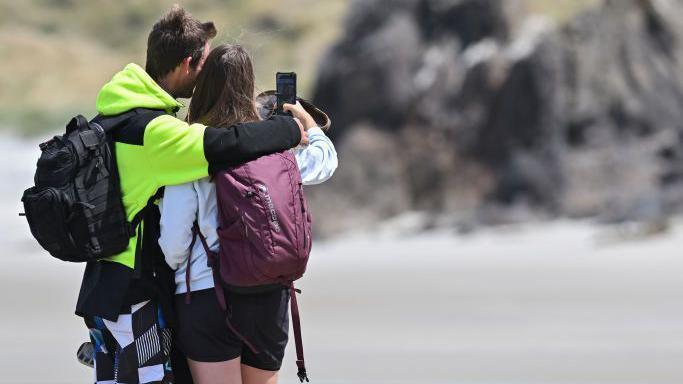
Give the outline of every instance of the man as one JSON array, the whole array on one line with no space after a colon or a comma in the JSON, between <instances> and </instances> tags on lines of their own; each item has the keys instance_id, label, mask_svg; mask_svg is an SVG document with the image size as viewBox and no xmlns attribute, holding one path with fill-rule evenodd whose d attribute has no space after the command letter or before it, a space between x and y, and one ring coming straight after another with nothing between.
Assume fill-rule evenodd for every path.
<instances>
[{"instance_id":1,"label":"man","mask_svg":"<svg viewBox=\"0 0 683 384\"><path fill-rule=\"evenodd\" d=\"M131 239L127 250L106 260L87 263L77 303L76 314L84 317L94 346L96 383L161 383L171 381L169 360L171 337L168 327L173 320L170 302L173 290L173 275L158 251L158 210L154 202L163 186L189 182L208 176L209 169L249 161L263 155L288 149L306 141L306 136L300 123L289 117L276 117L266 121L221 128L186 123L173 116L182 105L175 98L191 96L195 81L209 52L209 41L217 34L213 22L202 23L176 5L154 25L148 39L146 70L130 63L100 90L97 99L98 123L113 126L113 137L123 202L128 220L134 225L135 235Z\"/></svg>"}]
</instances>

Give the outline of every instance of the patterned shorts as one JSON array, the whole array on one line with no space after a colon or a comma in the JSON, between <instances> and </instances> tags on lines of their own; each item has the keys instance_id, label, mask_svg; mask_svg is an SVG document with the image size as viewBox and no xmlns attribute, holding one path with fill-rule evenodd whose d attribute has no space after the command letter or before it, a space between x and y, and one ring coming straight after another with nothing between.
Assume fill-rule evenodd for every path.
<instances>
[{"instance_id":1,"label":"patterned shorts","mask_svg":"<svg viewBox=\"0 0 683 384\"><path fill-rule=\"evenodd\" d=\"M173 382L170 361L171 337L171 330L165 327L165 322L158 305L148 300L130 307L129 313L120 314L116 322L111 321L97 317L86 319L95 353L95 384L128 384L161 383L165 384Z\"/></svg>"}]
</instances>

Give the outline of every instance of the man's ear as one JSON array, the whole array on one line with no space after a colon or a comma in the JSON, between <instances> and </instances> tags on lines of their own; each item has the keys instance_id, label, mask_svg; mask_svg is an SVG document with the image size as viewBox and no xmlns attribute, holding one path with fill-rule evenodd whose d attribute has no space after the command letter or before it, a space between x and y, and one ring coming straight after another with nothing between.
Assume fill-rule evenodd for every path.
<instances>
[{"instance_id":1,"label":"man's ear","mask_svg":"<svg viewBox=\"0 0 683 384\"><path fill-rule=\"evenodd\" d=\"M180 65L181 65L182 72L186 75L190 74L191 68L191 64L192 58L193 57L189 56L184 59L183 60Z\"/></svg>"},{"instance_id":2,"label":"man's ear","mask_svg":"<svg viewBox=\"0 0 683 384\"><path fill-rule=\"evenodd\" d=\"M197 62L196 70L197 72L201 72L210 52L210 43L208 40L205 44L204 50L202 55L198 63Z\"/></svg>"}]
</instances>

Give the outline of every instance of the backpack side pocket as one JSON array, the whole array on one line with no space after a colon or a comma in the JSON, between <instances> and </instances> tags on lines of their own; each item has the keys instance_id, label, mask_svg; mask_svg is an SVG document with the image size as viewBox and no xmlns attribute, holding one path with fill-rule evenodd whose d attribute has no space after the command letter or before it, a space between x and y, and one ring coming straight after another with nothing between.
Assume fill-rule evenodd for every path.
<instances>
[{"instance_id":1,"label":"backpack side pocket","mask_svg":"<svg viewBox=\"0 0 683 384\"><path fill-rule=\"evenodd\" d=\"M68 228L72 213L72 201L68 194L57 188L50 187L44 188L33 187L26 190L22 197L26 216L31 232L43 248L57 258L67 261L81 261L76 244Z\"/></svg>"}]
</instances>

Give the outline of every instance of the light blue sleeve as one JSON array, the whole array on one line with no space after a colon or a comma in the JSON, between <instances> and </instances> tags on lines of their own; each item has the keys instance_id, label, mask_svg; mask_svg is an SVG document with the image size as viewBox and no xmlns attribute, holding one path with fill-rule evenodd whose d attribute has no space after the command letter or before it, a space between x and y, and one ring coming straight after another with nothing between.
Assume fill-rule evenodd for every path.
<instances>
[{"instance_id":1,"label":"light blue sleeve","mask_svg":"<svg viewBox=\"0 0 683 384\"><path fill-rule=\"evenodd\" d=\"M160 231L159 244L164 254L165 259L167 263L173 270L177 270L180 265L186 263L191 251L190 247L192 240L192 226L197 217L198 205L198 199L196 190L193 183L180 184L182 185L166 186L164 196L160 204L161 219L160 220Z\"/></svg>"},{"instance_id":2,"label":"light blue sleeve","mask_svg":"<svg viewBox=\"0 0 683 384\"><path fill-rule=\"evenodd\" d=\"M334 173L338 165L337 153L333 144L331 141L319 127L308 129L309 145L303 148L297 148L295 155L302 179L303 185L313 185L322 183L329 179Z\"/></svg>"}]
</instances>

